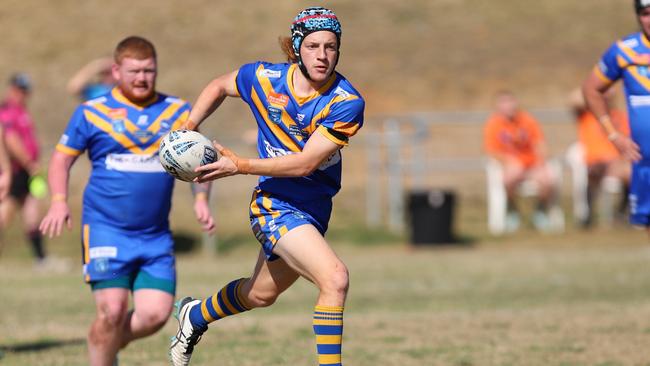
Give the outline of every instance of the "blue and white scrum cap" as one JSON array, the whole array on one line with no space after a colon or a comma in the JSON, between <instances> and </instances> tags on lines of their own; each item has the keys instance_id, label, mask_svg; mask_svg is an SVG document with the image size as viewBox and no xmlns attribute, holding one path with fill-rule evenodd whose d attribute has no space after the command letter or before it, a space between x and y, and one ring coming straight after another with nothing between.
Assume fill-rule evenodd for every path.
<instances>
[{"instance_id":1,"label":"blue and white scrum cap","mask_svg":"<svg viewBox=\"0 0 650 366\"><path fill-rule=\"evenodd\" d=\"M639 13L645 8L649 6L650 6L650 0L634 0L635 10L637 14L641 14Z\"/></svg>"}]
</instances>

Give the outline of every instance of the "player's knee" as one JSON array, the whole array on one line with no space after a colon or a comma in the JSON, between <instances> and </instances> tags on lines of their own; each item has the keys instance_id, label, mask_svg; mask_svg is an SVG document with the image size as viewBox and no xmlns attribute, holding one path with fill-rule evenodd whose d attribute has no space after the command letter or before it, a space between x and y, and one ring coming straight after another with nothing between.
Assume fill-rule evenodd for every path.
<instances>
[{"instance_id":1,"label":"player's knee","mask_svg":"<svg viewBox=\"0 0 650 366\"><path fill-rule=\"evenodd\" d=\"M344 296L348 292L349 284L349 273L346 266L341 263L337 268L332 271L321 281L321 291L327 292L333 294L340 295Z\"/></svg>"},{"instance_id":2,"label":"player's knee","mask_svg":"<svg viewBox=\"0 0 650 366\"><path fill-rule=\"evenodd\" d=\"M261 291L252 289L247 298L247 305L252 308L267 307L271 305L276 301L280 294L279 292L275 291Z\"/></svg>"},{"instance_id":3,"label":"player's knee","mask_svg":"<svg viewBox=\"0 0 650 366\"><path fill-rule=\"evenodd\" d=\"M108 302L101 305L98 313L97 318L101 325L103 329L112 330L120 327L126 318L128 313L128 307L127 303L123 302Z\"/></svg>"},{"instance_id":4,"label":"player's knee","mask_svg":"<svg viewBox=\"0 0 650 366\"><path fill-rule=\"evenodd\" d=\"M136 310L136 315L142 322L146 328L153 330L157 330L163 327L167 321L170 315L170 311L167 311L167 309L147 309L143 311Z\"/></svg>"}]
</instances>

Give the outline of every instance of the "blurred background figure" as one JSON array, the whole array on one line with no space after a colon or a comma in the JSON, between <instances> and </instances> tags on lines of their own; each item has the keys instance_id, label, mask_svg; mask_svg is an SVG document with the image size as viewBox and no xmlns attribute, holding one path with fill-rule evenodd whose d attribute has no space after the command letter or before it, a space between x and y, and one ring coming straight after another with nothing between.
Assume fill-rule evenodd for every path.
<instances>
[{"instance_id":1,"label":"blurred background figure","mask_svg":"<svg viewBox=\"0 0 650 366\"><path fill-rule=\"evenodd\" d=\"M514 231L519 227L520 219L520 214L515 201L518 190L523 182L529 180L535 183L538 201L533 216L533 223L537 229L545 231L551 227L548 212L549 206L555 198L555 178L546 160L547 150L546 145L542 131L537 120L528 113L521 109L517 98L511 91L503 90L495 94L495 110L484 125L484 147L488 155L500 164L503 172L503 182L506 191L507 201L506 231Z\"/></svg>"},{"instance_id":2,"label":"blurred background figure","mask_svg":"<svg viewBox=\"0 0 650 366\"><path fill-rule=\"evenodd\" d=\"M69 93L79 98L83 101L93 99L110 92L115 83L111 70L114 60L110 57L104 57L92 61L82 67L68 82L67 89Z\"/></svg>"},{"instance_id":3,"label":"blurred background figure","mask_svg":"<svg viewBox=\"0 0 650 366\"><path fill-rule=\"evenodd\" d=\"M11 163L12 182L7 198L0 202L0 230L4 231L11 222L16 211L21 209L23 228L27 239L31 245L36 262L36 268L42 270L54 270L65 269L66 263L58 259L46 258L42 235L38 229L41 218L39 199L47 194L46 186L43 178L39 174L39 146L32 118L27 109L27 102L32 89L32 84L28 75L23 73L17 73L11 76L4 100L0 105L0 123L4 130L4 140Z\"/></svg>"},{"instance_id":4,"label":"blurred background figure","mask_svg":"<svg viewBox=\"0 0 650 366\"><path fill-rule=\"evenodd\" d=\"M586 164L587 174L586 201L587 212L580 217L576 217L579 225L585 228L591 227L594 223L596 199L606 177L616 178L612 182L622 182L621 199L616 208L614 217L620 220L625 217L628 199L629 179L631 172L631 165L623 157L610 140L594 115L588 110L581 89L576 89L569 95L569 102L577 123L578 143L578 149L582 163ZM630 134L626 112L616 107L615 102L616 93L613 88L604 93L608 106L612 122L617 130L626 136Z\"/></svg>"},{"instance_id":5,"label":"blurred background figure","mask_svg":"<svg viewBox=\"0 0 650 366\"><path fill-rule=\"evenodd\" d=\"M4 130L1 124L0 126L0 203L4 200L8 194L10 188L11 182L11 166L7 150L5 146L4 139ZM0 240L0 246L2 243Z\"/></svg>"}]
</instances>

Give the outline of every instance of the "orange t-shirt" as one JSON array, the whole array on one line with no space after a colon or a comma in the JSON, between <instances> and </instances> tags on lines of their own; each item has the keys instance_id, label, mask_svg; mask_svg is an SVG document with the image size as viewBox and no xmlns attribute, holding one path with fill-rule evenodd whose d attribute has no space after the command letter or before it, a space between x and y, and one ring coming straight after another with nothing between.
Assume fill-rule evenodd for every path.
<instances>
[{"instance_id":1,"label":"orange t-shirt","mask_svg":"<svg viewBox=\"0 0 650 366\"><path fill-rule=\"evenodd\" d=\"M587 111L582 113L578 118L578 140L583 147L584 153L585 163L589 165L601 162L608 162L620 158L620 154L613 144L608 139L603 129L598 121L592 113ZM630 133L626 113L619 110L611 110L610 115L613 123L615 127L619 132L629 136Z\"/></svg>"},{"instance_id":2,"label":"orange t-shirt","mask_svg":"<svg viewBox=\"0 0 650 366\"><path fill-rule=\"evenodd\" d=\"M531 167L539 163L541 159L536 150L538 145L544 141L544 137L538 122L529 114L523 111L519 111L512 121L497 113L493 114L488 120L485 125L484 132L484 146L488 154L501 154L514 157L526 167Z\"/></svg>"}]
</instances>

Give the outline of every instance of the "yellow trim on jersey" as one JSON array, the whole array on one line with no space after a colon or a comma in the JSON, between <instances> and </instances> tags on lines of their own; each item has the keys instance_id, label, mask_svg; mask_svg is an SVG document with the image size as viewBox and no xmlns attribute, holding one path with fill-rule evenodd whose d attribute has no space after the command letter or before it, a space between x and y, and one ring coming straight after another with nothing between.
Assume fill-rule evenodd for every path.
<instances>
[{"instance_id":1,"label":"yellow trim on jersey","mask_svg":"<svg viewBox=\"0 0 650 366\"><path fill-rule=\"evenodd\" d=\"M324 125L320 125L317 129L316 131L320 133L328 139L338 145L342 146L346 146L348 145L348 141L342 140L332 135Z\"/></svg>"},{"instance_id":2,"label":"yellow trim on jersey","mask_svg":"<svg viewBox=\"0 0 650 366\"><path fill-rule=\"evenodd\" d=\"M89 263L90 258L89 257L89 230L90 232L89 224L85 224L83 227L83 238L82 242L83 250L83 263L85 264Z\"/></svg>"},{"instance_id":3,"label":"yellow trim on jersey","mask_svg":"<svg viewBox=\"0 0 650 366\"><path fill-rule=\"evenodd\" d=\"M593 73L600 79L604 82L608 84L612 83L613 81L608 78L602 71L599 66L595 66L593 70Z\"/></svg>"},{"instance_id":4,"label":"yellow trim on jersey","mask_svg":"<svg viewBox=\"0 0 650 366\"><path fill-rule=\"evenodd\" d=\"M618 67L623 68L627 67L630 63L622 56L621 55L617 55L616 58Z\"/></svg>"},{"instance_id":5,"label":"yellow trim on jersey","mask_svg":"<svg viewBox=\"0 0 650 366\"><path fill-rule=\"evenodd\" d=\"M355 95L350 94L345 97L341 95L338 95L330 100L326 106L318 113L312 118L309 129L310 133L317 129L317 125L316 127L317 122L326 118L330 114L331 108L334 104L348 100L354 100L360 98Z\"/></svg>"},{"instance_id":6,"label":"yellow trim on jersey","mask_svg":"<svg viewBox=\"0 0 650 366\"><path fill-rule=\"evenodd\" d=\"M155 121L146 129L152 133L156 133L160 130L160 126L163 120L168 119L178 111L185 103L173 103L166 108L163 112L159 114ZM178 119L185 121L187 118L183 119L182 117L184 113Z\"/></svg>"},{"instance_id":7,"label":"yellow trim on jersey","mask_svg":"<svg viewBox=\"0 0 650 366\"><path fill-rule=\"evenodd\" d=\"M334 123L334 125L333 129L338 132L340 132L344 134L349 137L355 135L357 131L358 131L360 127L359 123L353 122L342 122L338 121Z\"/></svg>"},{"instance_id":8,"label":"yellow trim on jersey","mask_svg":"<svg viewBox=\"0 0 650 366\"><path fill-rule=\"evenodd\" d=\"M107 118L111 119L111 114L113 110L118 109L124 109L122 108L110 108L103 104L98 103L91 106L91 107L95 108L107 116ZM125 114L124 117L118 119L123 121L125 126L126 130L132 134L133 134L140 129L132 122L128 118Z\"/></svg>"},{"instance_id":9,"label":"yellow trim on jersey","mask_svg":"<svg viewBox=\"0 0 650 366\"><path fill-rule=\"evenodd\" d=\"M55 149L58 151L71 156L79 156L82 152L82 151L72 148L71 148L60 143L56 145Z\"/></svg>"},{"instance_id":10,"label":"yellow trim on jersey","mask_svg":"<svg viewBox=\"0 0 650 366\"><path fill-rule=\"evenodd\" d=\"M111 94L115 100L121 103L129 106L141 111L148 106L154 103L158 100L159 96L156 92L150 99L145 102L141 104L136 104L131 101L122 94L118 87L114 87L111 92Z\"/></svg>"},{"instance_id":11,"label":"yellow trim on jersey","mask_svg":"<svg viewBox=\"0 0 650 366\"><path fill-rule=\"evenodd\" d=\"M282 143L284 147L294 152L299 152L302 150L300 147L290 136L277 125L273 122L268 119L268 112L262 103L254 88L253 88L251 92L251 98L257 109L260 114L263 118L268 127L271 131Z\"/></svg>"},{"instance_id":12,"label":"yellow trim on jersey","mask_svg":"<svg viewBox=\"0 0 650 366\"><path fill-rule=\"evenodd\" d=\"M627 69L637 82L639 82L646 90L650 91L650 79L642 75L638 72L638 67L636 66L632 66Z\"/></svg>"},{"instance_id":13,"label":"yellow trim on jersey","mask_svg":"<svg viewBox=\"0 0 650 366\"><path fill-rule=\"evenodd\" d=\"M649 41L643 32L642 32L640 37L642 41L642 42L646 47L650 48L650 39Z\"/></svg>"},{"instance_id":14,"label":"yellow trim on jersey","mask_svg":"<svg viewBox=\"0 0 650 366\"><path fill-rule=\"evenodd\" d=\"M159 148L161 140L165 137L164 136L160 136L159 138L152 143L145 149L143 150L143 154L153 154L157 152ZM186 111L174 122L170 128L170 130L175 130L179 128L187 119L188 114L189 116L189 111ZM182 117L185 116L185 118Z\"/></svg>"},{"instance_id":15,"label":"yellow trim on jersey","mask_svg":"<svg viewBox=\"0 0 650 366\"><path fill-rule=\"evenodd\" d=\"M267 102L269 97L270 93L276 93L271 83L267 77L258 77L257 78L260 85L265 94ZM298 125L286 112L284 108L281 108L282 112L281 115L281 119L284 125L288 127L293 125L297 126ZM263 70L263 65L259 65L257 72L256 70L256 75L259 75L259 71ZM298 135L300 136L295 136L298 140L302 141L303 139L302 135Z\"/></svg>"},{"instance_id":16,"label":"yellow trim on jersey","mask_svg":"<svg viewBox=\"0 0 650 366\"><path fill-rule=\"evenodd\" d=\"M321 94L330 88L336 79L336 73L333 73L324 85L320 88L310 95L305 97L298 96L294 88L293 77L294 73L297 69L298 65L293 63L288 69L287 78L287 84L290 92L298 104L302 106L304 104L316 98L321 96ZM299 69L298 72L302 72Z\"/></svg>"},{"instance_id":17,"label":"yellow trim on jersey","mask_svg":"<svg viewBox=\"0 0 650 366\"><path fill-rule=\"evenodd\" d=\"M86 120L92 124L112 137L116 141L122 145L122 146L130 151L135 154L144 154L144 151L139 147L131 140L123 134L119 134L113 131L111 124L89 110L85 110L84 113Z\"/></svg>"}]
</instances>

